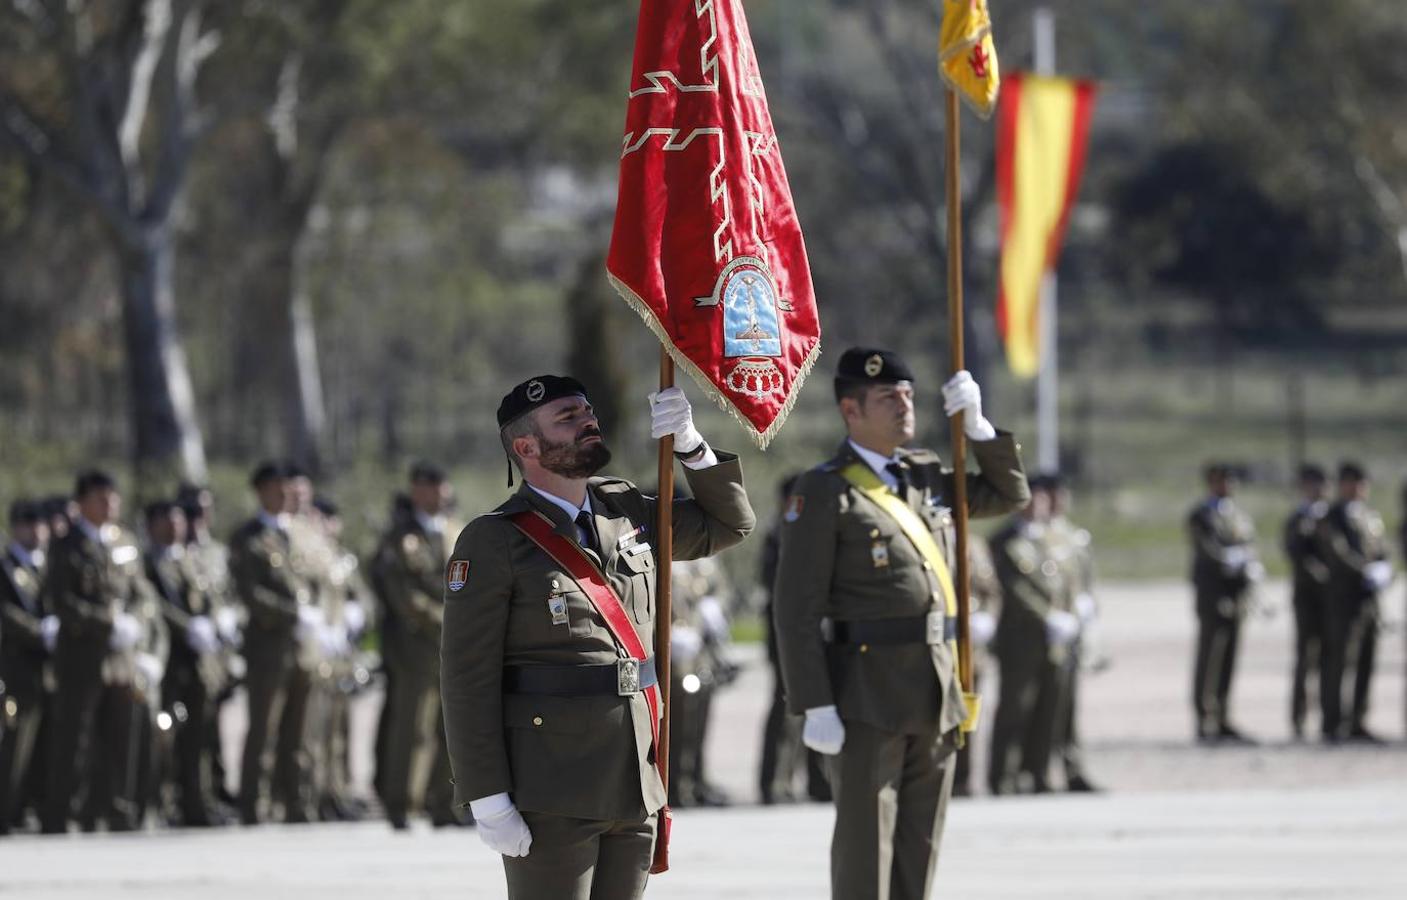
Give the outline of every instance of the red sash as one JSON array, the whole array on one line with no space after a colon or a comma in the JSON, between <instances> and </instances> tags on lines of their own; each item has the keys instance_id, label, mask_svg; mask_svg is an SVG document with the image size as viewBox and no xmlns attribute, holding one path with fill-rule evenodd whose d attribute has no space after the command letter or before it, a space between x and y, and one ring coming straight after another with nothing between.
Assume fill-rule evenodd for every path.
<instances>
[{"instance_id":1,"label":"red sash","mask_svg":"<svg viewBox=\"0 0 1407 900\"><path fill-rule=\"evenodd\" d=\"M537 511L525 511L509 516L512 523L560 566L576 581L603 619L617 644L631 657L643 665L647 658L645 648L629 619L622 602L599 568L576 542L567 539L556 532L550 519ZM667 851L672 815L667 804L661 811L658 829L655 863L650 872L657 874L667 870ZM657 684L642 689L649 709L653 744L657 753L659 742L660 698ZM656 758L656 766L663 766L663 761Z\"/></svg>"}]
</instances>

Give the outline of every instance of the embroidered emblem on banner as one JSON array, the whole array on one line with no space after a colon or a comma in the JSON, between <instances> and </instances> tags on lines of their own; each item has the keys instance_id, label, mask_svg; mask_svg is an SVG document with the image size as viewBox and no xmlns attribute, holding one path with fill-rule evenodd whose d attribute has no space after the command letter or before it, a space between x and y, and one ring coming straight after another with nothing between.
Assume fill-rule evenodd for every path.
<instances>
[{"instance_id":1,"label":"embroidered emblem on banner","mask_svg":"<svg viewBox=\"0 0 1407 900\"><path fill-rule=\"evenodd\" d=\"M449 565L447 577L448 586L451 591L457 592L465 586L469 572L469 562L464 560L454 560Z\"/></svg>"}]
</instances>

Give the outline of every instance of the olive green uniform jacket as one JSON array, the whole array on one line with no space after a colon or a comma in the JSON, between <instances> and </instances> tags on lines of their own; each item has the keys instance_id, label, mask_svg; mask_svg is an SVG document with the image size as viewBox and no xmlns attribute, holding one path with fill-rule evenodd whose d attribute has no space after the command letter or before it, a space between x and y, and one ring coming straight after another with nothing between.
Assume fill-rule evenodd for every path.
<instances>
[{"instance_id":1,"label":"olive green uniform jacket","mask_svg":"<svg viewBox=\"0 0 1407 900\"><path fill-rule=\"evenodd\" d=\"M836 705L843 721L860 721L891 732L920 733L938 725L942 734L960 725L965 711L948 643L888 645L871 652L864 646L825 643L822 620L852 621L922 616L944 604L937 576L891 518L840 474L850 463L863 462L846 440L834 458L799 477L783 517L774 613L788 705L797 715L810 708ZM981 472L967 474L967 507L973 517L998 515L1022 507L1030 497L1017 443L1009 433L1000 432L993 440L968 444ZM906 501L922 518L955 571L951 511L955 477L934 452L900 451L908 485Z\"/></svg>"},{"instance_id":2,"label":"olive green uniform jacket","mask_svg":"<svg viewBox=\"0 0 1407 900\"><path fill-rule=\"evenodd\" d=\"M468 563L467 582L457 589L446 583L441 660L441 694L457 804L508 791L520 810L598 820L639 820L662 807L666 796L656 770L649 709L644 695L567 697L503 693L504 666L612 664L620 655L609 629L576 583L542 550L514 526L508 516L533 509L549 517L560 535L577 542L576 528L563 511L525 485L494 512L474 520L461 532L448 564ZM591 478L588 489L602 553L601 566L623 603L648 654L654 652L656 500L620 478ZM673 558L685 560L713 554L739 543L756 526L736 456L717 450L718 466L684 472L694 497L673 504ZM567 622L554 625L550 605L564 602Z\"/></svg>"}]
</instances>

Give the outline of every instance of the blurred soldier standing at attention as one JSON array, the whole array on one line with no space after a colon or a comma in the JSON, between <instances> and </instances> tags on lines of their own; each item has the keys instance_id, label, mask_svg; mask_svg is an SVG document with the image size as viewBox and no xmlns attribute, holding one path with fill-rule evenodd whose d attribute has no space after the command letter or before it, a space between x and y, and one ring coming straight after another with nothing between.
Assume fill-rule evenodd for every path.
<instances>
[{"instance_id":1,"label":"blurred soldier standing at attention","mask_svg":"<svg viewBox=\"0 0 1407 900\"><path fill-rule=\"evenodd\" d=\"M977 693L986 677L986 670L992 664L990 645L995 634L1001 607L1001 586L997 577L988 542L973 535L968 541L969 571L971 606L970 622L973 654L973 689ZM971 763L974 741L968 739L956 754L953 796L970 796L972 792L971 783Z\"/></svg>"},{"instance_id":2,"label":"blurred soldier standing at attention","mask_svg":"<svg viewBox=\"0 0 1407 900\"><path fill-rule=\"evenodd\" d=\"M188 520L186 553L201 585L210 599L221 647L217 655L225 672L220 688L208 701L210 708L207 721L205 754L210 771L213 794L221 803L233 806L237 800L228 791L219 713L244 678L245 666L243 657L239 655L245 612L234 593L230 575L228 547L213 536L214 498L209 488L185 484L178 489L177 500Z\"/></svg>"},{"instance_id":3,"label":"blurred soldier standing at attention","mask_svg":"<svg viewBox=\"0 0 1407 900\"><path fill-rule=\"evenodd\" d=\"M1283 546L1292 570L1292 599L1295 629L1294 662L1291 687L1291 729L1296 740L1303 737L1308 705L1307 681L1313 676L1318 676L1321 708L1330 701L1327 695L1338 689L1326 681L1329 671L1324 664L1327 654L1325 644L1328 611L1325 593L1329 578L1329 570L1319 551L1317 536L1321 522L1329 508L1325 498L1326 476L1322 468L1313 464L1300 467L1298 480L1301 501L1287 519L1283 529Z\"/></svg>"},{"instance_id":4,"label":"blurred soldier standing at attention","mask_svg":"<svg viewBox=\"0 0 1407 900\"><path fill-rule=\"evenodd\" d=\"M717 689L734 681L736 668L726 655L731 639L729 622L721 601L731 590L724 572L713 558L686 561L672 568L673 612L671 672L670 793L672 806L726 806L732 801L706 777L706 746L713 699Z\"/></svg>"},{"instance_id":5,"label":"blurred soldier standing at attention","mask_svg":"<svg viewBox=\"0 0 1407 900\"><path fill-rule=\"evenodd\" d=\"M611 459L584 387L573 378L543 375L520 384L504 397L497 416L503 446L526 480L521 489L492 513L477 518L461 533L447 566L442 658L442 695L457 803L470 805L483 842L503 856L509 895L514 900L629 900L643 895L665 797L655 758L655 730L659 711L653 657L657 501L622 479L595 476ZM672 434L694 499L676 498L672 508L672 554L681 560L711 555L740 542L755 526L736 456L711 449L693 425L691 408L682 390L671 388L651 395L651 434Z\"/></svg>"},{"instance_id":6,"label":"blurred soldier standing at attention","mask_svg":"<svg viewBox=\"0 0 1407 900\"><path fill-rule=\"evenodd\" d=\"M172 502L160 501L148 505L145 515L149 546L145 556L145 572L162 601L162 611L171 635L170 654L163 686L163 705L174 723L174 779L178 792L181 823L187 827L206 827L222 823L216 814L206 744L213 697L224 684L225 670L219 655L220 639L215 619L215 607L186 548L186 518L181 508Z\"/></svg>"},{"instance_id":7,"label":"blurred soldier standing at attention","mask_svg":"<svg viewBox=\"0 0 1407 900\"><path fill-rule=\"evenodd\" d=\"M1080 684L1084 672L1094 661L1093 656L1098 652L1092 639L1099 608L1094 597L1094 572L1090 533L1069 520L1070 488L1062 475L1052 474L1047 481L1051 497L1051 517L1048 530L1051 555L1064 571L1069 585L1072 601L1070 609L1077 616L1079 628L1062 671L1064 682L1059 693L1060 705L1056 717L1053 753L1060 760L1067 790L1073 792L1094 792L1100 790L1085 775L1083 755L1078 736L1078 719Z\"/></svg>"},{"instance_id":8,"label":"blurred soldier standing at attention","mask_svg":"<svg viewBox=\"0 0 1407 900\"><path fill-rule=\"evenodd\" d=\"M61 622L54 656L58 687L43 830L47 833L65 833L74 801L82 799L81 825L90 832L104 819L111 831L129 831L141 827L149 778L152 707L158 700L164 666L167 636L152 589L142 574L141 555L134 537L117 525L122 501L113 478L97 470L79 475L74 495L80 509L67 535L52 546L44 595Z\"/></svg>"},{"instance_id":9,"label":"blurred soldier standing at attention","mask_svg":"<svg viewBox=\"0 0 1407 900\"><path fill-rule=\"evenodd\" d=\"M1228 706L1239 644L1241 625L1247 613L1251 591L1265 572L1256 554L1254 522L1233 501L1236 478L1229 465L1209 464L1203 472L1209 494L1192 509L1186 522L1192 550L1192 575L1199 629L1194 670L1193 697L1197 740L1206 743L1252 743L1232 724Z\"/></svg>"},{"instance_id":10,"label":"blurred soldier standing at attention","mask_svg":"<svg viewBox=\"0 0 1407 900\"><path fill-rule=\"evenodd\" d=\"M1071 610L1073 603L1069 574L1052 556L1050 541L1052 494L1048 477L1031 478L1031 502L991 538L993 563L1002 591L1002 606L993 646L1000 663L1000 696L993 729L988 781L992 795L1049 792L1048 771L1072 648L1079 632L1079 619Z\"/></svg>"},{"instance_id":11,"label":"blurred soldier standing at attention","mask_svg":"<svg viewBox=\"0 0 1407 900\"><path fill-rule=\"evenodd\" d=\"M236 591L249 616L243 641L250 720L242 757L239 799L241 821L251 826L261 820L260 802L270 770L266 756L274 748L273 797L283 805L284 822L300 823L310 821L307 775L302 743L311 679L304 648L324 621L315 599L306 561L294 545L293 494L286 467L269 461L255 469L251 480L261 511L233 534L230 541L230 568Z\"/></svg>"},{"instance_id":12,"label":"blurred soldier standing at attention","mask_svg":"<svg viewBox=\"0 0 1407 900\"><path fill-rule=\"evenodd\" d=\"M39 503L19 499L10 506L7 544L0 554L0 836L19 824L26 804L33 798L27 796L28 772L36 747L45 708L44 672L57 639L58 619L44 610L40 597L50 530Z\"/></svg>"},{"instance_id":13,"label":"blurred soldier standing at attention","mask_svg":"<svg viewBox=\"0 0 1407 900\"><path fill-rule=\"evenodd\" d=\"M384 761L377 774L387 818L393 829L406 830L413 798L423 795L425 808L435 826L457 825L439 690L441 633L444 619L444 578L451 531L445 515L453 490L442 469L422 461L410 468L410 514L395 517L381 541L371 572L383 604L382 651L388 682L383 720ZM413 774L429 775L425 784L412 784Z\"/></svg>"},{"instance_id":14,"label":"blurred soldier standing at attention","mask_svg":"<svg viewBox=\"0 0 1407 900\"><path fill-rule=\"evenodd\" d=\"M1325 662L1323 735L1331 742L1343 739L1375 743L1381 742L1365 727L1378 637L1379 596L1390 584L1394 575L1388 558L1386 529L1380 515L1367 505L1370 484L1366 470L1355 462L1344 462L1338 470L1338 497L1320 521L1317 545L1330 574L1327 588L1328 622L1326 645L1329 649ZM1354 670L1352 701L1348 722L1343 722L1342 707L1343 679L1349 666Z\"/></svg>"},{"instance_id":15,"label":"blurred soldier standing at attention","mask_svg":"<svg viewBox=\"0 0 1407 900\"><path fill-rule=\"evenodd\" d=\"M848 435L834 458L800 476L784 511L775 613L789 708L806 716L802 737L807 746L834 757L829 763L837 814L831 848L831 894L837 900L915 900L929 895L954 774L953 756L967 712L956 668L956 600L951 578L953 474L932 451L905 449L915 434L914 375L897 353L853 347L840 357L835 382L835 398ZM942 387L947 415L965 412L963 426L981 472L967 475L968 506L973 516L995 515L1023 506L1030 497L1016 442L982 416L980 389L964 370Z\"/></svg>"}]
</instances>

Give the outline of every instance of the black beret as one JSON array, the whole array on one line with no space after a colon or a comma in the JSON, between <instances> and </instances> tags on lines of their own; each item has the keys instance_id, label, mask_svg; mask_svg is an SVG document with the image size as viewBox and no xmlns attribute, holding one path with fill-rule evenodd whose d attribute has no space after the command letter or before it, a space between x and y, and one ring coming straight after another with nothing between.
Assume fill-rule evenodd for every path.
<instances>
[{"instance_id":1,"label":"black beret","mask_svg":"<svg viewBox=\"0 0 1407 900\"><path fill-rule=\"evenodd\" d=\"M146 521L150 523L155 520L169 515L180 508L177 504L170 500L158 500L150 503L145 507L144 514Z\"/></svg>"},{"instance_id":2,"label":"black beret","mask_svg":"<svg viewBox=\"0 0 1407 900\"><path fill-rule=\"evenodd\" d=\"M1298 470L1298 479L1302 482L1322 482L1326 480L1326 474L1323 468L1316 464L1308 463L1300 466Z\"/></svg>"},{"instance_id":3,"label":"black beret","mask_svg":"<svg viewBox=\"0 0 1407 900\"><path fill-rule=\"evenodd\" d=\"M260 464L254 469L250 479L251 486L257 489L268 482L276 480L284 480L290 477L288 469L285 465L276 461L266 460Z\"/></svg>"},{"instance_id":4,"label":"black beret","mask_svg":"<svg viewBox=\"0 0 1407 900\"><path fill-rule=\"evenodd\" d=\"M82 472L76 479L74 497L80 499L97 490L116 490L116 482L107 472L94 469Z\"/></svg>"},{"instance_id":5,"label":"black beret","mask_svg":"<svg viewBox=\"0 0 1407 900\"><path fill-rule=\"evenodd\" d=\"M1028 485L1032 491L1055 492L1063 490L1066 486L1066 481L1063 475L1056 472L1042 472L1028 478Z\"/></svg>"},{"instance_id":6,"label":"black beret","mask_svg":"<svg viewBox=\"0 0 1407 900\"><path fill-rule=\"evenodd\" d=\"M1228 464L1217 462L1204 464L1203 471L1203 475L1205 480L1235 478L1235 473L1232 467Z\"/></svg>"},{"instance_id":7,"label":"black beret","mask_svg":"<svg viewBox=\"0 0 1407 900\"><path fill-rule=\"evenodd\" d=\"M9 509L9 521L11 525L38 523L44 519L42 504L36 501L25 499L18 499L13 502Z\"/></svg>"},{"instance_id":8,"label":"black beret","mask_svg":"<svg viewBox=\"0 0 1407 900\"><path fill-rule=\"evenodd\" d=\"M866 382L876 384L888 384L915 380L913 372L897 353L875 348L854 347L845 351L840 358L835 377L838 382Z\"/></svg>"},{"instance_id":9,"label":"black beret","mask_svg":"<svg viewBox=\"0 0 1407 900\"><path fill-rule=\"evenodd\" d=\"M1338 479L1345 480L1364 481L1368 480L1368 474L1365 468L1361 464L1354 461L1345 461L1340 464L1338 471Z\"/></svg>"},{"instance_id":10,"label":"black beret","mask_svg":"<svg viewBox=\"0 0 1407 900\"><path fill-rule=\"evenodd\" d=\"M313 501L314 508L325 517L332 518L337 518L340 514L340 509L336 503L329 498L322 496L316 496Z\"/></svg>"},{"instance_id":11,"label":"black beret","mask_svg":"<svg viewBox=\"0 0 1407 900\"><path fill-rule=\"evenodd\" d=\"M588 397L586 388L574 378L567 376L540 375L526 381L513 388L503 399L497 411L497 419L500 429L527 413L555 400L565 397L577 396Z\"/></svg>"},{"instance_id":12,"label":"black beret","mask_svg":"<svg viewBox=\"0 0 1407 900\"><path fill-rule=\"evenodd\" d=\"M432 463L422 460L413 464L409 473L409 480L413 483L427 483L437 485L442 484L446 479L444 471Z\"/></svg>"}]
</instances>

